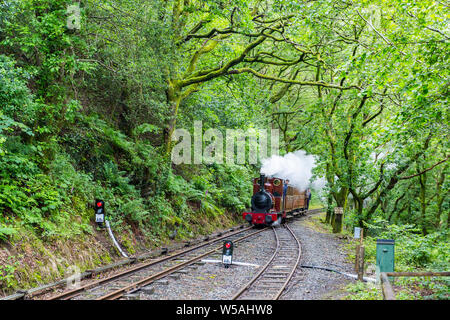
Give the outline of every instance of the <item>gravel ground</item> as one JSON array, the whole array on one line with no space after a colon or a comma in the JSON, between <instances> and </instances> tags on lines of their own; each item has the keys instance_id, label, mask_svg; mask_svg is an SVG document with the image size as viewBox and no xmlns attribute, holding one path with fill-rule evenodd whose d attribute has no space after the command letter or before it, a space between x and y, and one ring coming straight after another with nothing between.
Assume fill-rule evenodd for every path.
<instances>
[{"instance_id":1,"label":"gravel ground","mask_svg":"<svg viewBox=\"0 0 450 320\"><path fill-rule=\"evenodd\" d=\"M259 265L259 267L251 266L233 265L229 268L224 268L220 263L200 262L184 269L172 276L159 280L145 288L141 292L128 296L127 299L156 300L166 300L183 299L200 300L204 299L213 300L229 299L245 284L254 276L260 267L266 263L273 253L275 242L273 232L269 229L257 236L235 245L233 260L235 261ZM302 265L312 265L325 267L354 274L351 263L345 262L346 256L342 248L343 241L334 235L318 231L311 224L310 217L304 217L290 224L302 243ZM322 270L299 268L293 278L286 292L282 295L281 299L294 300L339 299L345 294L340 289L353 280L336 273ZM208 260L221 260L221 254L207 257Z\"/></svg>"},{"instance_id":2,"label":"gravel ground","mask_svg":"<svg viewBox=\"0 0 450 320\"><path fill-rule=\"evenodd\" d=\"M346 255L343 249L343 244L344 240L340 239L335 235L327 233L323 233L312 227L311 216L293 222L290 226L300 240L302 245L302 256L300 265L319 266L328 268L343 272L354 274L353 265L345 260ZM342 298L345 294L340 289L354 280L334 272L317 269L300 268L298 268L290 285L281 298L287 300L308 300L329 299L333 300Z\"/></svg>"}]
</instances>

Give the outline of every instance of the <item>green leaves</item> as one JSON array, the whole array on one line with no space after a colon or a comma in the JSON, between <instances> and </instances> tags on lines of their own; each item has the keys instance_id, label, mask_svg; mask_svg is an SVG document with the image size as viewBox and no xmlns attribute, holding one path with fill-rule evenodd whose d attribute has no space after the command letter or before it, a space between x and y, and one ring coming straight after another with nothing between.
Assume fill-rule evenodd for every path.
<instances>
[{"instance_id":1,"label":"green leaves","mask_svg":"<svg viewBox=\"0 0 450 320\"><path fill-rule=\"evenodd\" d=\"M160 129L159 127L148 123L144 123L136 127L133 131L133 135L137 137L142 134L148 133L152 133L160 131Z\"/></svg>"},{"instance_id":2,"label":"green leaves","mask_svg":"<svg viewBox=\"0 0 450 320\"><path fill-rule=\"evenodd\" d=\"M12 236L16 234L17 234L17 230L15 228L8 226L5 224L0 224L0 240L4 240L3 241L8 239L8 237Z\"/></svg>"},{"instance_id":3,"label":"green leaves","mask_svg":"<svg viewBox=\"0 0 450 320\"><path fill-rule=\"evenodd\" d=\"M2 122L16 120L15 125L19 125L19 122L30 124L32 122L35 115L37 106L34 102L26 81L29 76L30 75L21 68L17 67L15 61L3 55L0 55L0 102L1 110L0 117Z\"/></svg>"},{"instance_id":4,"label":"green leaves","mask_svg":"<svg viewBox=\"0 0 450 320\"><path fill-rule=\"evenodd\" d=\"M18 56L23 56L27 62L26 67L29 71L33 71L33 75L38 88L37 95L46 101L61 102L64 97L67 81L67 77L81 70L75 62L77 55L76 50L84 45L77 34L68 32L66 24L66 9L70 2L66 0L40 0L38 1L12 1L13 4L10 9L13 13L13 17L3 24L4 36L0 38L0 46L9 50L17 50Z\"/></svg>"}]
</instances>

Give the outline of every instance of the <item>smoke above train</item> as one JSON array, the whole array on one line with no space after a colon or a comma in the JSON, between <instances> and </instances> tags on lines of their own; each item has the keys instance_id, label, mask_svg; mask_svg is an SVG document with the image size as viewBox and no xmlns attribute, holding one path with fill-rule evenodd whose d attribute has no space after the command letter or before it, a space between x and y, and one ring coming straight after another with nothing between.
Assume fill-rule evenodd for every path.
<instances>
[{"instance_id":1,"label":"smoke above train","mask_svg":"<svg viewBox=\"0 0 450 320\"><path fill-rule=\"evenodd\" d=\"M317 190L321 190L326 182L321 178L311 181L313 174L313 169L316 163L314 155L308 154L303 150L297 150L299 151L288 153L284 156L274 155L269 158L262 160L261 173L267 176L280 178L289 180L289 184L301 190L308 188L312 188Z\"/></svg>"}]
</instances>

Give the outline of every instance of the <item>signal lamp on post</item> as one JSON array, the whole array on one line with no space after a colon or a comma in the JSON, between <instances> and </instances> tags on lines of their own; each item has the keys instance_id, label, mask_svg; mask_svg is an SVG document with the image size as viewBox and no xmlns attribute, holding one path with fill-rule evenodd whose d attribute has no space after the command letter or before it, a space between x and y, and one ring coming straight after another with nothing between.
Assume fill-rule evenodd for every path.
<instances>
[{"instance_id":1,"label":"signal lamp on post","mask_svg":"<svg viewBox=\"0 0 450 320\"><path fill-rule=\"evenodd\" d=\"M222 261L226 269L227 268L232 264L233 246L234 248L234 246L232 241L228 240L226 240L223 245L223 248Z\"/></svg>"},{"instance_id":2,"label":"signal lamp on post","mask_svg":"<svg viewBox=\"0 0 450 320\"><path fill-rule=\"evenodd\" d=\"M95 215L95 220L99 227L103 228L104 227L105 219L105 205L103 200L96 200L95 203L94 207Z\"/></svg>"}]
</instances>

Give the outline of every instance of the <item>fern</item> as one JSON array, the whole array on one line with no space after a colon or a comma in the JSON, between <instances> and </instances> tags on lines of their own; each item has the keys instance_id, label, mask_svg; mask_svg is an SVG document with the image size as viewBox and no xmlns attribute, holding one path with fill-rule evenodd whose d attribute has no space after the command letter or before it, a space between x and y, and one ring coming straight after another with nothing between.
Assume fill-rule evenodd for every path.
<instances>
[{"instance_id":1,"label":"fern","mask_svg":"<svg viewBox=\"0 0 450 320\"><path fill-rule=\"evenodd\" d=\"M0 240L7 240L7 238L13 235L17 234L17 230L15 228L9 227L4 224L1 224L0 227Z\"/></svg>"}]
</instances>

